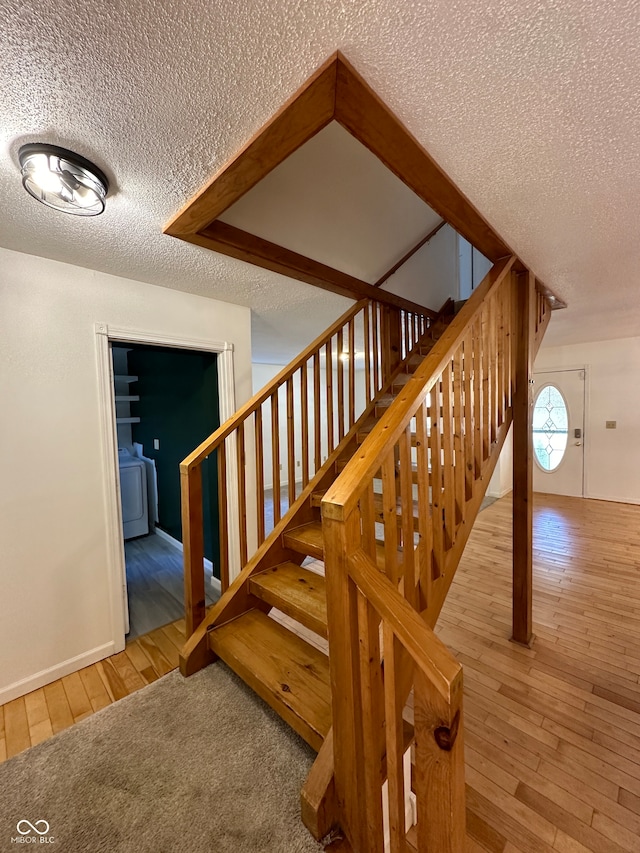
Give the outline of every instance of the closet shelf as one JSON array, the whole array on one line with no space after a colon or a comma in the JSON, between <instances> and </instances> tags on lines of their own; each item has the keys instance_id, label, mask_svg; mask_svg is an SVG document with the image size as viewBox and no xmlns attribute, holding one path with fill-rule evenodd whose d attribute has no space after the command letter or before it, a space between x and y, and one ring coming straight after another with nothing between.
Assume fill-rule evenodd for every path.
<instances>
[{"instance_id":1,"label":"closet shelf","mask_svg":"<svg viewBox=\"0 0 640 853\"><path fill-rule=\"evenodd\" d=\"M138 381L138 376L117 374L114 377L114 381L119 382L130 383Z\"/></svg>"},{"instance_id":2,"label":"closet shelf","mask_svg":"<svg viewBox=\"0 0 640 853\"><path fill-rule=\"evenodd\" d=\"M125 424L140 423L140 417L116 417L116 424Z\"/></svg>"},{"instance_id":3,"label":"closet shelf","mask_svg":"<svg viewBox=\"0 0 640 853\"><path fill-rule=\"evenodd\" d=\"M126 402L138 402L140 399L139 395L115 395L115 403Z\"/></svg>"}]
</instances>

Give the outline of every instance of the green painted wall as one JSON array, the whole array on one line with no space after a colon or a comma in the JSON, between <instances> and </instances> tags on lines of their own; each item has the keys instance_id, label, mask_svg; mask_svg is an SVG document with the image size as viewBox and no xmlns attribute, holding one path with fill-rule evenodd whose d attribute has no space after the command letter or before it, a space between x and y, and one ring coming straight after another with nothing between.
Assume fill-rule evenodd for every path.
<instances>
[{"instance_id":1,"label":"green painted wall","mask_svg":"<svg viewBox=\"0 0 640 853\"><path fill-rule=\"evenodd\" d=\"M132 393L140 395L140 402L131 404L131 414L142 419L132 427L133 441L143 444L145 455L155 460L157 469L159 526L177 540L182 541L179 464L190 452L219 426L217 354L148 346L139 346L131 349L128 359L129 373L138 376L138 383L132 386ZM203 463L203 490L205 555L213 562L215 575L219 577L219 556L217 466L215 456ZM153 440L159 439L160 449L154 451Z\"/></svg>"}]
</instances>

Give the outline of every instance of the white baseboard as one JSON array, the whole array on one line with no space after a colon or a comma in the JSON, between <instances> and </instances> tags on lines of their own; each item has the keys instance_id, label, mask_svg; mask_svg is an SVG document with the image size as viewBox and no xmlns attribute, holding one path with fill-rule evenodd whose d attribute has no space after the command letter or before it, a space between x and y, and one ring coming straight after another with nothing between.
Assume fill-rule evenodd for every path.
<instances>
[{"instance_id":1,"label":"white baseboard","mask_svg":"<svg viewBox=\"0 0 640 853\"><path fill-rule=\"evenodd\" d=\"M509 486L502 490L489 490L485 493L485 497L489 497L499 499L507 495L512 491L512 487Z\"/></svg>"},{"instance_id":2,"label":"white baseboard","mask_svg":"<svg viewBox=\"0 0 640 853\"><path fill-rule=\"evenodd\" d=\"M40 672L0 689L0 705L25 695L63 677L115 654L118 650L112 641Z\"/></svg>"},{"instance_id":3,"label":"white baseboard","mask_svg":"<svg viewBox=\"0 0 640 853\"><path fill-rule=\"evenodd\" d=\"M156 526L153 532L181 553L183 553L183 544L177 540L161 528ZM212 588L221 594L221 581L213 575L213 565L211 561L204 557L204 565L208 570L212 571L211 584Z\"/></svg>"},{"instance_id":4,"label":"white baseboard","mask_svg":"<svg viewBox=\"0 0 640 853\"><path fill-rule=\"evenodd\" d=\"M616 497L608 495L606 496L602 496L594 494L589 494L584 496L584 497L588 499L627 504L634 505L640 505L640 500L636 499L632 499L627 497Z\"/></svg>"}]
</instances>

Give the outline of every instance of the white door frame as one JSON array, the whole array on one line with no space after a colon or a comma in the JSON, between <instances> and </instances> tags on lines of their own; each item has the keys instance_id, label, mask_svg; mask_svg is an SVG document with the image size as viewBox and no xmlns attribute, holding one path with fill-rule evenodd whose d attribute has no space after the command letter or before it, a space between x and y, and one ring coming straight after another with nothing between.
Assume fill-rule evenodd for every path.
<instances>
[{"instance_id":1,"label":"white door frame","mask_svg":"<svg viewBox=\"0 0 640 853\"><path fill-rule=\"evenodd\" d=\"M234 347L232 343L167 336L147 331L118 327L104 323L95 323L101 437L101 451L103 475L107 545L107 579L110 592L109 602L114 651L119 652L125 648L126 603L126 571L122 522L113 372L110 344L117 343L151 345L218 353L219 420L222 424L235 412ZM231 454L227 467L227 498L229 506L238 504L231 504L236 488L235 454ZM228 512L231 541L236 541L234 535L238 520L235 513Z\"/></svg>"}]
</instances>

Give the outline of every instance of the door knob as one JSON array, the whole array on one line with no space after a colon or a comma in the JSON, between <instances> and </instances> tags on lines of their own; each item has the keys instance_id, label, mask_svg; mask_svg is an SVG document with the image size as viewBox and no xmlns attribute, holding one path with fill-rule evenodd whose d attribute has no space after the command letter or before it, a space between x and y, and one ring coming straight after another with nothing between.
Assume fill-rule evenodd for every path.
<instances>
[{"instance_id":1,"label":"door knob","mask_svg":"<svg viewBox=\"0 0 640 853\"><path fill-rule=\"evenodd\" d=\"M575 446L581 446L582 444L582 442L580 441L576 441L575 444Z\"/></svg>"}]
</instances>

